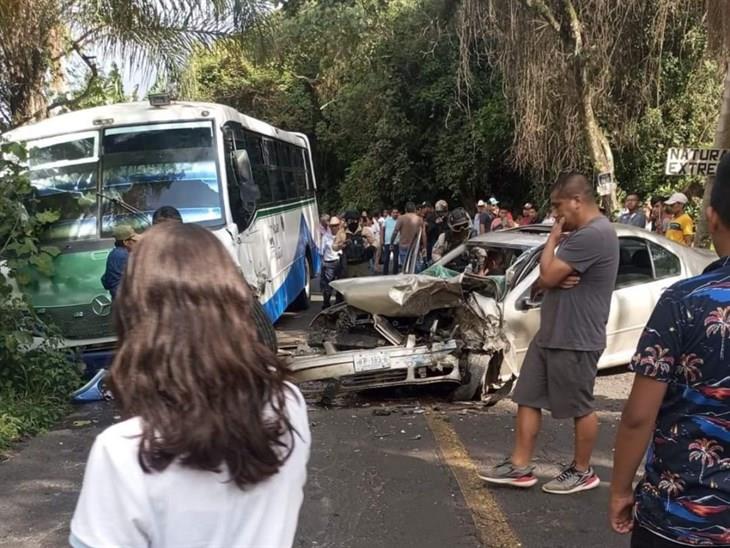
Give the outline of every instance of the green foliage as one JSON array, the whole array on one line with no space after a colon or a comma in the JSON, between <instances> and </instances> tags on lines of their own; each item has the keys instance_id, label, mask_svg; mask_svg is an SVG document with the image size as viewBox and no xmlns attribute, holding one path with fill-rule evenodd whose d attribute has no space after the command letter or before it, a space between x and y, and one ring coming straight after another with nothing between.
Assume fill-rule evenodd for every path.
<instances>
[{"instance_id":1,"label":"green foliage","mask_svg":"<svg viewBox=\"0 0 730 548\"><path fill-rule=\"evenodd\" d=\"M55 212L36 210L30 183L21 166L26 156L25 150L18 144L0 144L0 374L0 450L17 437L34 433L48 426L64 413L70 393L79 383L78 371L69 357L61 348L55 331L39 319L21 288L30 278L30 267L42 274L53 275L53 259L58 253L57 249L40 245L37 236L44 225L57 219Z\"/></svg>"},{"instance_id":2,"label":"green foliage","mask_svg":"<svg viewBox=\"0 0 730 548\"><path fill-rule=\"evenodd\" d=\"M663 175L667 148L685 146L695 148L712 146L722 94L722 84L718 64L706 56L706 30L699 19L690 29L673 29L675 36L668 36L666 47L661 60L661 92L654 102L645 108L635 123L623 131L629 138L616 147L616 165L617 177L623 189L645 195L668 195L679 190L701 196L704 177L671 177Z\"/></svg>"},{"instance_id":3,"label":"green foliage","mask_svg":"<svg viewBox=\"0 0 730 548\"><path fill-rule=\"evenodd\" d=\"M477 67L480 75L473 84L468 105L458 91L459 46L452 3L444 0L400 0L389 2L370 0L363 2L301 1L270 17L271 34L263 38L249 33L237 41L219 42L211 52L201 52L191 65L189 89L192 98L220 102L287 129L307 132L313 144L321 207L325 210L358 209L399 205L406 201L447 199L453 205L472 203L493 193L522 200L526 187L505 162L513 131L497 78L486 65Z\"/></svg>"}]
</instances>

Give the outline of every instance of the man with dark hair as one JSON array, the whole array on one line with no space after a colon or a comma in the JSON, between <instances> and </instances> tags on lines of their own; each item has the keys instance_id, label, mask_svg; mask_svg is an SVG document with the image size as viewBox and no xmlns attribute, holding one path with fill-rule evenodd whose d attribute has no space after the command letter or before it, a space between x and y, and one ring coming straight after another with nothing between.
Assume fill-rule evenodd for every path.
<instances>
[{"instance_id":1,"label":"man with dark hair","mask_svg":"<svg viewBox=\"0 0 730 548\"><path fill-rule=\"evenodd\" d=\"M646 218L641 208L641 200L638 194L634 193L630 193L625 197L624 205L627 211L620 215L618 222L624 224L635 226L642 228L646 228Z\"/></svg>"},{"instance_id":2,"label":"man with dark hair","mask_svg":"<svg viewBox=\"0 0 730 548\"><path fill-rule=\"evenodd\" d=\"M727 547L730 540L730 468L727 464L730 453L730 353L726 329L730 303L730 154L720 161L706 214L708 226L719 259L710 264L701 275L677 282L662 294L645 328L630 366L636 373L632 390L624 409L616 440L611 488L610 519L613 529L620 533L632 532L631 547L661 547L695 545ZM644 476L634 490L632 483L644 454L646 459Z\"/></svg>"},{"instance_id":3,"label":"man with dark hair","mask_svg":"<svg viewBox=\"0 0 730 548\"><path fill-rule=\"evenodd\" d=\"M398 218L394 231L391 237L390 244L393 246L398 235L400 239L398 250L398 261L401 269L404 265L410 249L414 244L416 239L420 236L421 240L421 252L425 255L427 244L427 237L423 218L416 214L416 205L412 202L407 202L405 208L406 213Z\"/></svg>"},{"instance_id":4,"label":"man with dark hair","mask_svg":"<svg viewBox=\"0 0 730 548\"><path fill-rule=\"evenodd\" d=\"M383 261L383 274L386 275L398 273L398 265L397 238L395 243L391 244L391 239L394 233L395 229L400 213L397 208L391 208L390 212L383 221L383 228L381 236L381 242ZM390 267L391 261L392 254L392 271Z\"/></svg>"},{"instance_id":5,"label":"man with dark hair","mask_svg":"<svg viewBox=\"0 0 730 548\"><path fill-rule=\"evenodd\" d=\"M650 218L651 224L651 231L663 235L668 227L670 217L665 211L665 207L664 203L667 198L663 196L653 196L651 199L651 206L652 206Z\"/></svg>"},{"instance_id":6,"label":"man with dark hair","mask_svg":"<svg viewBox=\"0 0 730 548\"><path fill-rule=\"evenodd\" d=\"M158 224L162 222L184 222L180 213L175 207L171 206L163 206L154 211L152 219L153 225Z\"/></svg>"},{"instance_id":7,"label":"man with dark hair","mask_svg":"<svg viewBox=\"0 0 730 548\"><path fill-rule=\"evenodd\" d=\"M598 432L598 421L593 409L593 391L598 361L606 345L606 325L619 262L619 245L616 233L610 222L598 209L590 182L580 173L568 173L559 178L551 193L551 203L556 219L541 255L537 289L544 292L541 308L540 329L529 345L513 396L518 408L515 446L511 456L479 476L488 482L528 488L537 482L530 464L541 422L541 409L549 409L555 419L573 418L575 430L574 461L556 477L541 488L547 493L568 494L597 487L600 481L590 465L591 454ZM570 232L564 237L563 230Z\"/></svg>"}]
</instances>

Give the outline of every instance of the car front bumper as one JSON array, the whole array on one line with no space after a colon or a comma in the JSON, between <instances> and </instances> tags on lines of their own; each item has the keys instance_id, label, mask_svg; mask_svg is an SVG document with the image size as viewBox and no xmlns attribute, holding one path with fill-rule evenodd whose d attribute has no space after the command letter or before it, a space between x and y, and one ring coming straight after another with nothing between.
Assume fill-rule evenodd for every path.
<instances>
[{"instance_id":1,"label":"car front bumper","mask_svg":"<svg viewBox=\"0 0 730 548\"><path fill-rule=\"evenodd\" d=\"M397 346L381 347L365 350L345 351L309 356L299 356L290 361L289 366L295 381L299 384L315 381L334 381L341 391L351 391L392 386L415 385L449 382L459 384L462 378L462 373L459 365L458 348L455 339L441 343L410 347Z\"/></svg>"}]
</instances>

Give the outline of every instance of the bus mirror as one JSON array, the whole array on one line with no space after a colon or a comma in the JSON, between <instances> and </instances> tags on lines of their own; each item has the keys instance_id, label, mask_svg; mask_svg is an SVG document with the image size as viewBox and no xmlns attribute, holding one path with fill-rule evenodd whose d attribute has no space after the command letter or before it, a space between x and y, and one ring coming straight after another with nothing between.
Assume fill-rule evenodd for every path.
<instances>
[{"instance_id":1,"label":"bus mirror","mask_svg":"<svg viewBox=\"0 0 730 548\"><path fill-rule=\"evenodd\" d=\"M234 165L239 182L241 185L252 184L253 180L251 166L247 151L243 150L236 150L234 153Z\"/></svg>"}]
</instances>

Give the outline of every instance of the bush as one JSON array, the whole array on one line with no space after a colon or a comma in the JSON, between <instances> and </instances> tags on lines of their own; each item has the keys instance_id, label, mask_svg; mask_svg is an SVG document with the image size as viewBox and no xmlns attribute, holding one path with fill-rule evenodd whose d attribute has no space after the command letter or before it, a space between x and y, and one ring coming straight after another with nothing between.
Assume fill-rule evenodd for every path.
<instances>
[{"instance_id":1,"label":"bush","mask_svg":"<svg viewBox=\"0 0 730 548\"><path fill-rule=\"evenodd\" d=\"M36 211L32 188L22 166L27 154L20 145L8 143L0 145L0 304L0 450L7 447L10 442L21 437L34 434L48 427L66 412L71 391L80 384L79 371L68 353L62 349L57 331L39 319L26 296L22 292L22 287L29 282L31 269L42 275L52 276L54 256L59 253L56 249L39 245L38 235L43 226L57 219L57 214L47 211Z\"/></svg>"}]
</instances>

